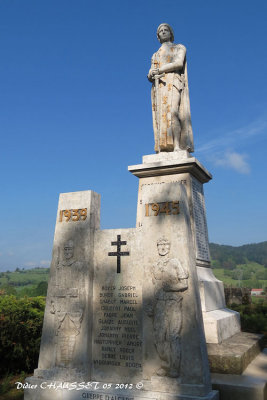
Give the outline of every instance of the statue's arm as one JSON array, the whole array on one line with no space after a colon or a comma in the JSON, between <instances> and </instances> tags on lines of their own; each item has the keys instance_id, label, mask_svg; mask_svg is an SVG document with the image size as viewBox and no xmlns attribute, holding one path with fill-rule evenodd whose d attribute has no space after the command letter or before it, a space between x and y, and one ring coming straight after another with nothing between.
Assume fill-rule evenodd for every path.
<instances>
[{"instance_id":1,"label":"statue's arm","mask_svg":"<svg viewBox=\"0 0 267 400\"><path fill-rule=\"evenodd\" d=\"M177 277L179 281L178 283L179 291L184 291L188 289L188 272L184 270L184 269L181 263L179 261L178 264L176 268L177 273Z\"/></svg>"},{"instance_id":2,"label":"statue's arm","mask_svg":"<svg viewBox=\"0 0 267 400\"><path fill-rule=\"evenodd\" d=\"M172 259L170 263L170 268L173 268L175 271L176 278L174 279L170 282L166 283L166 286L169 292L170 291L177 292L177 291L181 292L187 290L188 288L188 274L183 268L180 262L176 259Z\"/></svg>"},{"instance_id":3,"label":"statue's arm","mask_svg":"<svg viewBox=\"0 0 267 400\"><path fill-rule=\"evenodd\" d=\"M180 70L183 68L186 53L186 49L183 45L179 45L179 47L177 50L177 54L174 62L168 63L159 68L159 74L173 72Z\"/></svg>"},{"instance_id":4,"label":"statue's arm","mask_svg":"<svg viewBox=\"0 0 267 400\"><path fill-rule=\"evenodd\" d=\"M163 285L167 291L172 292L181 292L187 290L188 286L188 280L186 279L179 279L178 281L170 283L171 282L165 283Z\"/></svg>"},{"instance_id":5,"label":"statue's arm","mask_svg":"<svg viewBox=\"0 0 267 400\"><path fill-rule=\"evenodd\" d=\"M177 287L178 291L184 291L188 289L188 280L186 279L180 279L178 285L177 283Z\"/></svg>"}]
</instances>

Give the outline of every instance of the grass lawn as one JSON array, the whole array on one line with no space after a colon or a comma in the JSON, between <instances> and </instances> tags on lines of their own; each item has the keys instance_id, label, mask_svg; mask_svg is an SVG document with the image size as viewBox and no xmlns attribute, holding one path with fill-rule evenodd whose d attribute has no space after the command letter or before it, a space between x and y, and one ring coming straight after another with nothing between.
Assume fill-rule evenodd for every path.
<instances>
[{"instance_id":1,"label":"grass lawn","mask_svg":"<svg viewBox=\"0 0 267 400\"><path fill-rule=\"evenodd\" d=\"M216 278L222 281L223 281L224 285L228 287L230 286L234 287L238 287L239 285L239 281L225 274L225 269L221 268L213 268L213 272ZM265 279L259 279L255 280L255 277L253 281L253 279L246 279L240 280L240 286L243 287L253 288L262 287L262 288L267 287L267 280ZM237 265L235 270L233 270L233 272L236 270L244 270L248 269L253 272L252 273L251 277L252 276L258 271L264 270L264 267L259 264L255 263L251 263L249 264ZM259 284L257 287L257 283Z\"/></svg>"},{"instance_id":2,"label":"grass lawn","mask_svg":"<svg viewBox=\"0 0 267 400\"><path fill-rule=\"evenodd\" d=\"M215 268L217 269L213 269L213 272L216 278L220 280L225 284L228 286L233 285L231 286L236 287L238 285L238 281L233 279L230 277L226 275L224 275L224 269L219 269Z\"/></svg>"},{"instance_id":3,"label":"grass lawn","mask_svg":"<svg viewBox=\"0 0 267 400\"><path fill-rule=\"evenodd\" d=\"M14 286L18 288L20 287L24 287L28 285L36 285L42 281L48 281L49 272L49 268L33 268L35 269L27 270L23 270L11 272L4 272L0 273L0 285L8 284L12 286Z\"/></svg>"}]
</instances>

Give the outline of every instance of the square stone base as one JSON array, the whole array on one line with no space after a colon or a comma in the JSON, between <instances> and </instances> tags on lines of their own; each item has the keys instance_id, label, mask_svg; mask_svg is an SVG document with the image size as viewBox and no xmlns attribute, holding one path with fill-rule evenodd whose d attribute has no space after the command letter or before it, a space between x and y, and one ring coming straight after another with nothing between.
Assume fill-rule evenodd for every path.
<instances>
[{"instance_id":1,"label":"square stone base","mask_svg":"<svg viewBox=\"0 0 267 400\"><path fill-rule=\"evenodd\" d=\"M112 383L112 389L107 389L103 388L109 383L99 382L97 384L97 389L91 390L82 388L82 384L85 388L89 383L66 382L46 381L32 377L27 379L27 383L33 387L24 390L24 400L80 400L84 399L99 400L219 400L219 392L216 390L212 390L208 393L202 396L197 394L191 395L183 394L179 394L179 389L176 393L162 392L160 386L155 390L146 390L145 388L146 384L141 383L133 384L133 389L120 389L120 386L125 384L117 384L118 388L115 390L116 384ZM55 385L55 388L49 388L49 385ZM95 387L96 382L93 382L93 387ZM68 390L65 385L70 385ZM187 385L189 391L191 385ZM194 387L193 392L198 388ZM77 387L74 389L74 384ZM64 385L65 389L61 387Z\"/></svg>"}]
</instances>

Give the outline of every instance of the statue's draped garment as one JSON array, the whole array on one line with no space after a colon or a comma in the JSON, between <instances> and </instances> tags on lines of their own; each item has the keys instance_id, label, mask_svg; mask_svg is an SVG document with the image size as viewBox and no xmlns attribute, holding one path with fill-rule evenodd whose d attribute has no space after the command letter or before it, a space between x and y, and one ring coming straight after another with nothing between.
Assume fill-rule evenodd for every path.
<instances>
[{"instance_id":1,"label":"statue's draped garment","mask_svg":"<svg viewBox=\"0 0 267 400\"><path fill-rule=\"evenodd\" d=\"M180 44L164 43L156 53L152 57L152 68L159 68L168 63L173 63L180 59L183 63L182 69L166 73L160 78L157 92L155 82L152 84L152 105L153 125L155 140L155 152L166 151L174 151L174 139L176 135L179 143L179 148L190 152L194 152L193 136L192 129L189 97L186 58L185 54L186 50L184 46Z\"/></svg>"}]
</instances>

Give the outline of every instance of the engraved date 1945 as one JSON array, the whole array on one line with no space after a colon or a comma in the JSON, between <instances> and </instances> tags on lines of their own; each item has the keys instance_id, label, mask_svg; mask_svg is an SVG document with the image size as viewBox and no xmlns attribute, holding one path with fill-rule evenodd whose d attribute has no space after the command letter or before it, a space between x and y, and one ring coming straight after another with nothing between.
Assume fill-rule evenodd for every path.
<instances>
[{"instance_id":1,"label":"engraved date 1945","mask_svg":"<svg viewBox=\"0 0 267 400\"><path fill-rule=\"evenodd\" d=\"M165 214L166 215L176 215L180 213L179 205L179 201L166 201L168 202L153 203L149 203L145 204L145 215L146 217L151 216L157 216Z\"/></svg>"}]
</instances>

